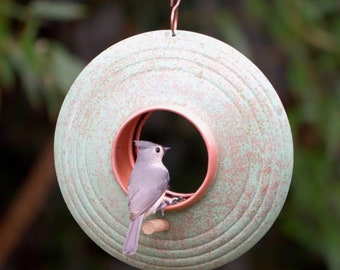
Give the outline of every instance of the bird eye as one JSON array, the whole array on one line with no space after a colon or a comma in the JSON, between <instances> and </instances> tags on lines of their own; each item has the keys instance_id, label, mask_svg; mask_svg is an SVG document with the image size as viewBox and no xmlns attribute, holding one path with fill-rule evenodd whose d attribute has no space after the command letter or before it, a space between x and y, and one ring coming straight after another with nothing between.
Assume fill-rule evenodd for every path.
<instances>
[{"instance_id":1,"label":"bird eye","mask_svg":"<svg viewBox=\"0 0 340 270\"><path fill-rule=\"evenodd\" d=\"M156 153L159 153L160 151L160 147L156 147L155 149Z\"/></svg>"}]
</instances>

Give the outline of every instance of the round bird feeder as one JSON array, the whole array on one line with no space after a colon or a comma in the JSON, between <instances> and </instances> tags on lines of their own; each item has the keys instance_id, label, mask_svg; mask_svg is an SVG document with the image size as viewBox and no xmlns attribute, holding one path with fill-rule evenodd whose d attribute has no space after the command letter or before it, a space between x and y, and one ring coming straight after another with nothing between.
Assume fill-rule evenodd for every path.
<instances>
[{"instance_id":1,"label":"round bird feeder","mask_svg":"<svg viewBox=\"0 0 340 270\"><path fill-rule=\"evenodd\" d=\"M59 184L66 203L74 218L91 239L112 256L138 268L155 269L212 269L227 263L249 250L269 229L277 217L284 203L290 184L293 162L293 151L290 127L283 107L273 87L257 67L243 55L225 43L204 35L185 31L177 31L176 36L172 36L170 31L155 31L134 36L115 44L100 54L82 71L67 94L58 119L55 136L55 162ZM203 140L207 151L207 168L204 180L195 192L183 194L169 191L168 196L177 196L186 199L168 207L164 218L169 222L169 229L165 232L141 235L137 252L134 256L122 255L122 247L129 223L129 214L126 195L129 176L134 164L134 153L133 140L138 139L148 117L159 110L176 114L189 122L196 128Z\"/></svg>"}]
</instances>

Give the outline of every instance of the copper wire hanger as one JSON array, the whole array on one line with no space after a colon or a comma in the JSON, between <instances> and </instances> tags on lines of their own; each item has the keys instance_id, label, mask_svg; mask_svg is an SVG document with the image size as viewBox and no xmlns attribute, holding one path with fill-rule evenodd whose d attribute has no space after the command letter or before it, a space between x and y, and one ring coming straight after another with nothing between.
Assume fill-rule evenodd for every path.
<instances>
[{"instance_id":1,"label":"copper wire hanger","mask_svg":"<svg viewBox=\"0 0 340 270\"><path fill-rule=\"evenodd\" d=\"M178 8L180 4L181 0L177 0L176 4L174 4L174 0L170 0L170 7L172 7L172 9L170 19L170 25L172 33L172 36L174 36L176 35L175 31L177 30L178 18Z\"/></svg>"}]
</instances>

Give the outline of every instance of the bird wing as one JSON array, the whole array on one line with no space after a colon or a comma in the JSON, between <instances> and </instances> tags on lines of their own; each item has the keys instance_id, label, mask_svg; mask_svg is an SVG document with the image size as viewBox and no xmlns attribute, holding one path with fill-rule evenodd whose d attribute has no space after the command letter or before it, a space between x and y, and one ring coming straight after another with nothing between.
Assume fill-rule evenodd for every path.
<instances>
[{"instance_id":1,"label":"bird wing","mask_svg":"<svg viewBox=\"0 0 340 270\"><path fill-rule=\"evenodd\" d=\"M133 170L133 171L130 177L129 187L128 194L129 207L130 211L130 218L132 221L152 207L160 197L161 197L168 187L169 177L169 173L165 167L153 166L155 167L149 166L150 167Z\"/></svg>"}]
</instances>

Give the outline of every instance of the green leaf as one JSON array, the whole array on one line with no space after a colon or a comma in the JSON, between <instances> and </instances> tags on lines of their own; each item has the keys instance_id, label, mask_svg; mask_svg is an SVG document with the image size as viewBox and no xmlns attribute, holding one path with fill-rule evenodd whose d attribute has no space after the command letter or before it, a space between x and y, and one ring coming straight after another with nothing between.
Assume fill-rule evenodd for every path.
<instances>
[{"instance_id":1,"label":"green leaf","mask_svg":"<svg viewBox=\"0 0 340 270\"><path fill-rule=\"evenodd\" d=\"M51 1L37 1L32 2L29 7L33 16L42 19L57 20L61 21L62 20L77 20L83 18L86 14L87 10L83 4L73 2Z\"/></svg>"},{"instance_id":2,"label":"green leaf","mask_svg":"<svg viewBox=\"0 0 340 270\"><path fill-rule=\"evenodd\" d=\"M65 49L65 48L57 44L53 44L51 47L51 71L53 74L56 83L62 94L65 95L69 89L71 85L76 78L84 67L85 63Z\"/></svg>"},{"instance_id":3,"label":"green leaf","mask_svg":"<svg viewBox=\"0 0 340 270\"><path fill-rule=\"evenodd\" d=\"M250 48L249 43L243 30L239 22L238 21L230 12L226 11L222 11L218 13L217 14L217 15L214 22L222 34L224 40L226 40L234 47L245 55L249 57L250 57L251 53L251 49Z\"/></svg>"}]
</instances>

